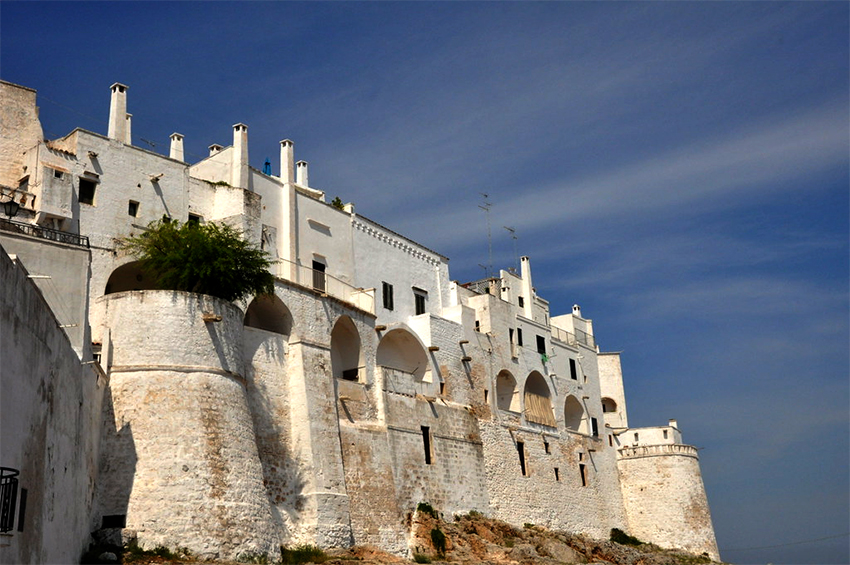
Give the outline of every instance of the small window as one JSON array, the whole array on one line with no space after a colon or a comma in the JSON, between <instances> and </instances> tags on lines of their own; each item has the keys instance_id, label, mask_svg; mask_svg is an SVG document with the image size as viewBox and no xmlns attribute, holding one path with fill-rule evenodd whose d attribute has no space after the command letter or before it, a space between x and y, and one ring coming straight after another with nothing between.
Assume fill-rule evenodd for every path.
<instances>
[{"instance_id":1,"label":"small window","mask_svg":"<svg viewBox=\"0 0 850 565\"><path fill-rule=\"evenodd\" d=\"M555 467L554 470L555 478L556 482L558 482L560 481L559 472L559 468Z\"/></svg>"},{"instance_id":2,"label":"small window","mask_svg":"<svg viewBox=\"0 0 850 565\"><path fill-rule=\"evenodd\" d=\"M188 216L188 223L201 223L201 216L194 214L190 213Z\"/></svg>"},{"instance_id":3,"label":"small window","mask_svg":"<svg viewBox=\"0 0 850 565\"><path fill-rule=\"evenodd\" d=\"M536 335L537 352L541 354L545 354L546 352L546 344L544 336Z\"/></svg>"},{"instance_id":4,"label":"small window","mask_svg":"<svg viewBox=\"0 0 850 565\"><path fill-rule=\"evenodd\" d=\"M53 174L54 178L58 179L62 179L64 176L64 172L56 169L53 169Z\"/></svg>"},{"instance_id":5,"label":"small window","mask_svg":"<svg viewBox=\"0 0 850 565\"><path fill-rule=\"evenodd\" d=\"M475 320L475 331L479 332L480 330L480 320Z\"/></svg>"},{"instance_id":6,"label":"small window","mask_svg":"<svg viewBox=\"0 0 850 565\"><path fill-rule=\"evenodd\" d=\"M382 293L383 307L388 310L393 310L394 306L393 285L386 282L382 282Z\"/></svg>"},{"instance_id":7,"label":"small window","mask_svg":"<svg viewBox=\"0 0 850 565\"><path fill-rule=\"evenodd\" d=\"M131 200L129 201L128 210L128 214L133 217L137 217L139 204L138 202Z\"/></svg>"},{"instance_id":8,"label":"small window","mask_svg":"<svg viewBox=\"0 0 850 565\"><path fill-rule=\"evenodd\" d=\"M592 434L595 438L599 436L598 423L597 419L595 418L591 418L591 424Z\"/></svg>"},{"instance_id":9,"label":"small window","mask_svg":"<svg viewBox=\"0 0 850 565\"><path fill-rule=\"evenodd\" d=\"M613 436L609 434L608 439L609 446L613 447Z\"/></svg>"},{"instance_id":10,"label":"small window","mask_svg":"<svg viewBox=\"0 0 850 565\"><path fill-rule=\"evenodd\" d=\"M518 299L518 304L520 307L524 307L524 298L523 296L519 296Z\"/></svg>"},{"instance_id":11,"label":"small window","mask_svg":"<svg viewBox=\"0 0 850 565\"><path fill-rule=\"evenodd\" d=\"M487 403L488 401L488 397L489 393L488 389L484 389L484 402Z\"/></svg>"},{"instance_id":12,"label":"small window","mask_svg":"<svg viewBox=\"0 0 850 565\"><path fill-rule=\"evenodd\" d=\"M578 455L578 461L583 461L583 455L585 455L581 452L579 452Z\"/></svg>"},{"instance_id":13,"label":"small window","mask_svg":"<svg viewBox=\"0 0 850 565\"><path fill-rule=\"evenodd\" d=\"M441 396L444 395L445 391L445 382L440 382L439 385L439 393Z\"/></svg>"},{"instance_id":14,"label":"small window","mask_svg":"<svg viewBox=\"0 0 850 565\"><path fill-rule=\"evenodd\" d=\"M521 472L522 476L527 476L526 462L525 457L524 443L518 440L517 444L518 457L519 457Z\"/></svg>"},{"instance_id":15,"label":"small window","mask_svg":"<svg viewBox=\"0 0 850 565\"><path fill-rule=\"evenodd\" d=\"M415 315L420 315L426 313L426 306L427 292L420 290L416 289L414 290L415 308Z\"/></svg>"},{"instance_id":16,"label":"small window","mask_svg":"<svg viewBox=\"0 0 850 565\"><path fill-rule=\"evenodd\" d=\"M576 362L573 358L569 360L570 367L570 371L571 379L573 380L577 380L577 371Z\"/></svg>"},{"instance_id":17,"label":"small window","mask_svg":"<svg viewBox=\"0 0 850 565\"><path fill-rule=\"evenodd\" d=\"M82 204L93 205L94 201L97 183L87 179L79 178L79 202Z\"/></svg>"},{"instance_id":18,"label":"small window","mask_svg":"<svg viewBox=\"0 0 850 565\"><path fill-rule=\"evenodd\" d=\"M547 454L551 453L550 452L550 444L544 440L543 444L544 446L544 452Z\"/></svg>"},{"instance_id":19,"label":"small window","mask_svg":"<svg viewBox=\"0 0 850 565\"><path fill-rule=\"evenodd\" d=\"M587 476L586 465L582 464L579 464L580 477L581 479L582 487L586 487L588 483L587 480Z\"/></svg>"},{"instance_id":20,"label":"small window","mask_svg":"<svg viewBox=\"0 0 850 565\"><path fill-rule=\"evenodd\" d=\"M425 464L430 465L432 461L431 445L431 441L430 428L426 426L421 426L425 459Z\"/></svg>"},{"instance_id":21,"label":"small window","mask_svg":"<svg viewBox=\"0 0 850 565\"><path fill-rule=\"evenodd\" d=\"M312 260L313 280L313 288L318 291L325 292L326 288L326 277L325 273L326 265L320 261Z\"/></svg>"},{"instance_id":22,"label":"small window","mask_svg":"<svg viewBox=\"0 0 850 565\"><path fill-rule=\"evenodd\" d=\"M516 333L517 331L517 345L519 346L523 346L522 328L517 328Z\"/></svg>"},{"instance_id":23,"label":"small window","mask_svg":"<svg viewBox=\"0 0 850 565\"><path fill-rule=\"evenodd\" d=\"M117 515L106 515L102 517L102 528L126 528L126 515L122 514Z\"/></svg>"},{"instance_id":24,"label":"small window","mask_svg":"<svg viewBox=\"0 0 850 565\"><path fill-rule=\"evenodd\" d=\"M668 432L667 430L663 430L663 437L664 439L668 439Z\"/></svg>"},{"instance_id":25,"label":"small window","mask_svg":"<svg viewBox=\"0 0 850 565\"><path fill-rule=\"evenodd\" d=\"M634 433L634 441L637 442L639 441L639 435L636 431L636 433Z\"/></svg>"}]
</instances>

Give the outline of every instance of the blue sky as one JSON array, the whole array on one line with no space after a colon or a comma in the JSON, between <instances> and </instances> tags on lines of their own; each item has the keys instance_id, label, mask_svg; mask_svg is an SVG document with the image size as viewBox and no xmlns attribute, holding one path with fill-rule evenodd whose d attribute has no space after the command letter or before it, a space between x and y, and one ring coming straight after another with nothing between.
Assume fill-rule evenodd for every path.
<instances>
[{"instance_id":1,"label":"blue sky","mask_svg":"<svg viewBox=\"0 0 850 565\"><path fill-rule=\"evenodd\" d=\"M490 195L494 268L514 264L513 243L503 225L516 228L518 253L531 256L536 288L559 314L580 303L604 350L622 351L631 425L657 425L677 417L687 442L701 447L702 467L721 553L735 563L847 563L850 525L848 266L850 4L840 2L564 3L0 3L0 78L37 89L46 137L58 137L78 126L105 134L111 83L127 83L135 144L166 153L171 132L184 133L187 152L200 159L212 143L230 144L232 123L248 123L252 165L260 169L267 156L278 173L278 140L294 139L297 158L310 161L310 184L357 206L357 211L450 257L453 279L480 279L489 260L481 192ZM846 537L769 549L747 549L841 535Z\"/></svg>"}]
</instances>

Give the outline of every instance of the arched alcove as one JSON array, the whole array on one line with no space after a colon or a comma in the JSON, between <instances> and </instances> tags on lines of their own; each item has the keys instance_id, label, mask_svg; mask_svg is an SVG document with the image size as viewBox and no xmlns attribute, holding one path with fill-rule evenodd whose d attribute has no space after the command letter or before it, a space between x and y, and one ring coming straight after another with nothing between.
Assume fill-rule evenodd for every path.
<instances>
[{"instance_id":1,"label":"arched alcove","mask_svg":"<svg viewBox=\"0 0 850 565\"><path fill-rule=\"evenodd\" d=\"M496 382L497 405L499 409L507 411L521 412L521 400L516 381L512 374L507 370L503 370L497 375Z\"/></svg>"},{"instance_id":2,"label":"arched alcove","mask_svg":"<svg viewBox=\"0 0 850 565\"><path fill-rule=\"evenodd\" d=\"M602 409L603 413L613 413L617 411L617 403L612 399L608 397L603 397L601 401L602 405Z\"/></svg>"},{"instance_id":3,"label":"arched alcove","mask_svg":"<svg viewBox=\"0 0 850 565\"><path fill-rule=\"evenodd\" d=\"M140 261L134 261L118 267L111 274L106 284L104 294L108 295L119 292L135 290L150 290L158 288L153 278L143 272Z\"/></svg>"},{"instance_id":4,"label":"arched alcove","mask_svg":"<svg viewBox=\"0 0 850 565\"><path fill-rule=\"evenodd\" d=\"M331 358L333 377L354 381L362 381L363 365L361 356L360 337L356 327L350 317L344 315L339 318L335 324L331 336Z\"/></svg>"},{"instance_id":5,"label":"arched alcove","mask_svg":"<svg viewBox=\"0 0 850 565\"><path fill-rule=\"evenodd\" d=\"M430 382L431 378L431 372L426 351L419 341L412 333L405 329L398 328L390 331L383 336L377 348L376 361L379 366L388 368L413 375L414 380Z\"/></svg>"},{"instance_id":6,"label":"arched alcove","mask_svg":"<svg viewBox=\"0 0 850 565\"><path fill-rule=\"evenodd\" d=\"M524 389L524 403L525 417L527 421L545 425L552 427L557 427L551 402L551 398L549 388L543 376L538 371L534 371L527 377Z\"/></svg>"},{"instance_id":7,"label":"arched alcove","mask_svg":"<svg viewBox=\"0 0 850 565\"><path fill-rule=\"evenodd\" d=\"M570 430L582 433L587 433L587 418L583 407L580 401L575 396L569 395L565 401L564 412L565 426Z\"/></svg>"},{"instance_id":8,"label":"arched alcove","mask_svg":"<svg viewBox=\"0 0 850 565\"><path fill-rule=\"evenodd\" d=\"M289 336L292 330L292 316L289 310L283 302L276 295L259 295L250 304L245 314L244 321L245 326L251 327Z\"/></svg>"}]
</instances>

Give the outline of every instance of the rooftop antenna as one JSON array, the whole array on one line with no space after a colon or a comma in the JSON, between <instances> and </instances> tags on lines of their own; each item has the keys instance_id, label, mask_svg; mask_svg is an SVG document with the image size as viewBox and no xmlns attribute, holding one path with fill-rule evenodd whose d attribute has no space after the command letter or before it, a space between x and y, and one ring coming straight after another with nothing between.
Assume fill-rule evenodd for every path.
<instances>
[{"instance_id":1,"label":"rooftop antenna","mask_svg":"<svg viewBox=\"0 0 850 565\"><path fill-rule=\"evenodd\" d=\"M519 263L517 251L517 239L516 230L512 227L506 226L502 227L509 232L513 241L513 247L514 251L515 261L514 273L518 272L519 267Z\"/></svg>"},{"instance_id":2,"label":"rooftop antenna","mask_svg":"<svg viewBox=\"0 0 850 565\"><path fill-rule=\"evenodd\" d=\"M485 269L485 276L489 277L492 270L492 239L491 234L490 219L489 215L492 204L488 201L489 195L486 193L480 193L483 197L485 202L477 207L481 208L485 212L486 218L488 237L488 269Z\"/></svg>"}]
</instances>

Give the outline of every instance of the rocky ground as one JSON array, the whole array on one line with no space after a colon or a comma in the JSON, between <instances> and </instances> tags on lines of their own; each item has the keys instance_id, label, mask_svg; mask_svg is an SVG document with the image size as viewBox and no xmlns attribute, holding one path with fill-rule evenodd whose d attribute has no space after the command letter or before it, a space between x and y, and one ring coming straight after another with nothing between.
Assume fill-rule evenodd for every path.
<instances>
[{"instance_id":1,"label":"rocky ground","mask_svg":"<svg viewBox=\"0 0 850 565\"><path fill-rule=\"evenodd\" d=\"M542 527L529 525L519 528L475 514L457 517L449 523L425 512L417 512L411 519L413 561L386 553L371 547L357 546L348 549L328 551L324 556L314 556L310 562L323 562L327 565L379 565L422 563L461 563L467 565L548 565L579 564L618 565L686 565L715 563L705 556L697 556L677 551L665 550L649 544L633 546L606 541L593 540L584 536L548 530ZM126 551L124 557L118 556L115 562L164 565L194 563L191 557L178 559L170 555L155 555L149 552L132 554ZM241 563L274 563L262 557L248 557ZM235 565L237 562L217 561L210 565ZM95 558L89 562L104 562Z\"/></svg>"}]
</instances>

